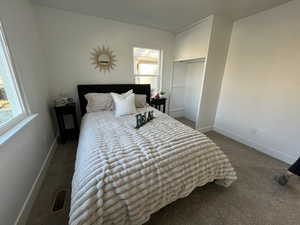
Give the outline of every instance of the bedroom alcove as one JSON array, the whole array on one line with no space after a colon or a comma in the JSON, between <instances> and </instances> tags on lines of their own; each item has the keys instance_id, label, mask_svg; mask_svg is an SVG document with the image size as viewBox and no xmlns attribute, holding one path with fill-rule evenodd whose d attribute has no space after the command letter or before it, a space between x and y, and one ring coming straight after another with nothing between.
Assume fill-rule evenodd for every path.
<instances>
[{"instance_id":1,"label":"bedroom alcove","mask_svg":"<svg viewBox=\"0 0 300 225\"><path fill-rule=\"evenodd\" d=\"M195 59L175 60L173 67L173 72L171 88L171 96L170 103L171 107L170 114L182 122L196 129L199 129L200 111L200 105L204 80L204 76L205 58L193 58Z\"/></svg>"}]
</instances>

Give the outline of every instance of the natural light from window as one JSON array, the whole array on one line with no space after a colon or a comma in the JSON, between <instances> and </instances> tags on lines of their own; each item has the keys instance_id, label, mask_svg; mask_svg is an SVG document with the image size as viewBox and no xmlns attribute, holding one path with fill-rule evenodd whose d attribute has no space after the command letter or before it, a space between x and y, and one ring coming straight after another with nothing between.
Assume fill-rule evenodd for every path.
<instances>
[{"instance_id":1,"label":"natural light from window","mask_svg":"<svg viewBox=\"0 0 300 225\"><path fill-rule=\"evenodd\" d=\"M25 112L19 90L17 84L13 66L7 43L5 37L2 25L0 24L0 134L9 126L23 118Z\"/></svg>"},{"instance_id":2,"label":"natural light from window","mask_svg":"<svg viewBox=\"0 0 300 225\"><path fill-rule=\"evenodd\" d=\"M156 92L159 91L160 87L161 77L161 50L153 49L141 48L135 47L133 48L134 62L134 67L135 83L138 84L150 84L151 86L152 92Z\"/></svg>"}]
</instances>

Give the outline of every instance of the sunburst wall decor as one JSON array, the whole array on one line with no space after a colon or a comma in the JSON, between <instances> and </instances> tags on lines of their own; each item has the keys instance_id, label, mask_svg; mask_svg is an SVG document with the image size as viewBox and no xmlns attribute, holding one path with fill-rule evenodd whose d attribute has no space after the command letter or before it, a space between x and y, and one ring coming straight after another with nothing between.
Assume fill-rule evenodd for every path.
<instances>
[{"instance_id":1,"label":"sunburst wall decor","mask_svg":"<svg viewBox=\"0 0 300 225\"><path fill-rule=\"evenodd\" d=\"M114 55L112 50L111 50L107 47L102 46L102 48L98 46L96 49L95 47L91 53L92 57L91 56L92 64L95 65L95 69L99 69L100 73L102 71L106 72L107 70L108 72L113 69L116 65L116 56Z\"/></svg>"}]
</instances>

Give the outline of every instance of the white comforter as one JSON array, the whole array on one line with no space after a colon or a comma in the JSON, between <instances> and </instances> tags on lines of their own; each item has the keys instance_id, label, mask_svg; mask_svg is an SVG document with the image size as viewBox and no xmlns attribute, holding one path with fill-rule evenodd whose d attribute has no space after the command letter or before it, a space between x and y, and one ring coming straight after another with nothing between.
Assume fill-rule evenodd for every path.
<instances>
[{"instance_id":1,"label":"white comforter","mask_svg":"<svg viewBox=\"0 0 300 225\"><path fill-rule=\"evenodd\" d=\"M88 113L83 117L75 170L72 185L71 207L69 225L103 225L141 225L149 219L151 214L170 203L189 194L197 187L213 181L228 187L236 178L236 174L225 154L209 139L203 134L186 126L166 115L155 110L155 119L137 130L135 126L135 116L133 115L116 118L112 112L106 112Z\"/></svg>"}]
</instances>

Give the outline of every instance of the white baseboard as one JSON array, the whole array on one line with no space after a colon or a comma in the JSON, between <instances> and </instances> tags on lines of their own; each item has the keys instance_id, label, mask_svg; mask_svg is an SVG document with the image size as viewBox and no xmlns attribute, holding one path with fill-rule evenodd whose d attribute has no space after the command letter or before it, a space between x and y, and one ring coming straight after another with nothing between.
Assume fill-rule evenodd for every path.
<instances>
[{"instance_id":1,"label":"white baseboard","mask_svg":"<svg viewBox=\"0 0 300 225\"><path fill-rule=\"evenodd\" d=\"M198 130L203 133L205 133L213 130L213 127L212 126L209 126L205 127L200 127Z\"/></svg>"},{"instance_id":2,"label":"white baseboard","mask_svg":"<svg viewBox=\"0 0 300 225\"><path fill-rule=\"evenodd\" d=\"M296 157L295 157L288 155L273 148L270 148L254 142L242 137L242 136L234 134L231 132L222 128L214 127L213 126L213 130L219 133L236 141L251 147L261 152L286 163L291 164L298 158Z\"/></svg>"},{"instance_id":3,"label":"white baseboard","mask_svg":"<svg viewBox=\"0 0 300 225\"><path fill-rule=\"evenodd\" d=\"M58 137L55 137L52 143L45 159L37 176L27 197L19 214L14 225L25 225L28 217L38 193L44 179L46 172L46 171L53 156L54 150L56 149L57 145L57 141Z\"/></svg>"}]
</instances>

